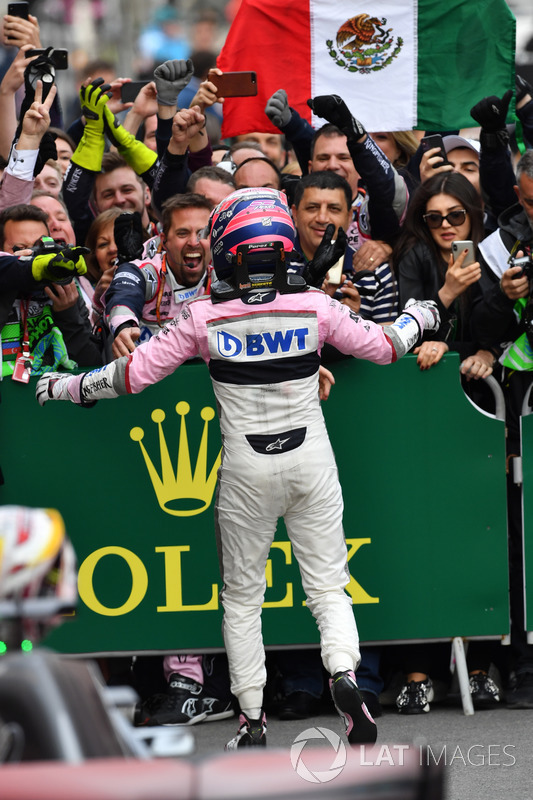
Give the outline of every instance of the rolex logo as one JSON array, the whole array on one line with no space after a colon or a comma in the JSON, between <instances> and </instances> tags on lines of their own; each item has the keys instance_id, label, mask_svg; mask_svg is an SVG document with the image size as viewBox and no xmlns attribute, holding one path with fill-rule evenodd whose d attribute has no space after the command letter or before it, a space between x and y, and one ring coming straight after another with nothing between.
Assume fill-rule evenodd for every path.
<instances>
[{"instance_id":1,"label":"rolex logo","mask_svg":"<svg viewBox=\"0 0 533 800\"><path fill-rule=\"evenodd\" d=\"M162 409L154 409L150 417L158 427L159 434L160 468L158 472L143 443L144 431L141 427L135 427L130 430L131 439L138 442L159 504L162 510L169 514L177 516L191 516L199 514L206 510L211 502L217 479L217 472L221 459L221 450L207 475L208 424L215 416L214 408L205 407L201 410L200 415L204 423L196 465L193 472L190 455L186 418L191 406L183 400L176 405L176 413L181 417L177 464L178 468L174 469L162 424L167 416Z\"/></svg>"}]
</instances>

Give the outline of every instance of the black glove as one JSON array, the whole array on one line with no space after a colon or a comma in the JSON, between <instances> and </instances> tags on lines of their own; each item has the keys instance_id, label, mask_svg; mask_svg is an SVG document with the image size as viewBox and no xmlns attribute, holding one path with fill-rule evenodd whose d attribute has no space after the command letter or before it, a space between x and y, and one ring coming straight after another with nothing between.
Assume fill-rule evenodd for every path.
<instances>
[{"instance_id":1,"label":"black glove","mask_svg":"<svg viewBox=\"0 0 533 800\"><path fill-rule=\"evenodd\" d=\"M507 146L509 139L509 135L506 126L506 119L507 113L513 92L509 89L500 99L496 96L491 96L484 98L475 105L470 111L471 117L481 126L480 143L482 148L495 149L501 146Z\"/></svg>"},{"instance_id":2,"label":"black glove","mask_svg":"<svg viewBox=\"0 0 533 800\"><path fill-rule=\"evenodd\" d=\"M308 106L313 110L316 115L325 119L330 123L336 126L346 135L348 139L357 140L361 139L366 133L365 129L359 121L353 117L346 104L338 95L325 95L316 97L307 101Z\"/></svg>"},{"instance_id":3,"label":"black glove","mask_svg":"<svg viewBox=\"0 0 533 800\"><path fill-rule=\"evenodd\" d=\"M512 90L508 90L501 99L496 96L491 96L484 98L475 105L470 111L472 118L487 132L495 132L504 129L506 125L506 118L511 98L513 93Z\"/></svg>"},{"instance_id":4,"label":"black glove","mask_svg":"<svg viewBox=\"0 0 533 800\"><path fill-rule=\"evenodd\" d=\"M303 276L309 286L320 288L326 275L329 270L344 254L347 244L347 237L345 231L341 227L338 229L336 241L332 243L332 238L335 232L335 227L331 222L327 226L322 240L315 253L314 258L307 263L303 272Z\"/></svg>"},{"instance_id":5,"label":"black glove","mask_svg":"<svg viewBox=\"0 0 533 800\"><path fill-rule=\"evenodd\" d=\"M142 224L142 218L138 211L134 212L123 212L115 219L114 226L114 236L117 249L117 258L119 264L142 258L145 234Z\"/></svg>"}]
</instances>

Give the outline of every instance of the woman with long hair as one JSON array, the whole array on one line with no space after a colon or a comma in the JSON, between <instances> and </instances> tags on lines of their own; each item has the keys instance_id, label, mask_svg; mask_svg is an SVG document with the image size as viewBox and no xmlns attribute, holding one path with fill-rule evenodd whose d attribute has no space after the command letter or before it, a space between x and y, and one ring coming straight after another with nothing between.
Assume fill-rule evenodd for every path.
<instances>
[{"instance_id":1,"label":"woman with long hair","mask_svg":"<svg viewBox=\"0 0 533 800\"><path fill-rule=\"evenodd\" d=\"M481 349L473 339L470 328L470 309L474 298L480 291L478 283L482 273L478 261L466 265L467 249L461 246L455 260L452 251L452 242L472 241L475 253L484 234L481 198L473 186L462 174L447 172L437 174L418 187L408 210L405 223L394 253L399 284L400 308L411 298L436 301L442 319L439 329L414 350L420 369L429 369L439 362L448 351L457 351L461 358L461 372L467 380L485 378L492 373L495 357L491 351ZM395 702L400 714L416 714L428 712L435 693L432 678L445 687L449 678L449 645L441 643L422 643L404 647L401 658L405 682ZM470 676L470 690L475 708L492 707L500 702L499 689L489 675L489 668L494 653L492 643L474 641L469 648L467 660Z\"/></svg>"},{"instance_id":2,"label":"woman with long hair","mask_svg":"<svg viewBox=\"0 0 533 800\"><path fill-rule=\"evenodd\" d=\"M478 261L465 265L466 251L460 252L456 259L452 254L452 242L469 240L473 242L475 252L484 235L483 214L479 194L465 177L457 173L440 173L419 186L412 198L403 228L394 252L393 259L399 284L400 308L409 298L433 300L437 303L441 317L441 325L438 331L416 348L417 362L421 369L430 369L450 350L458 352L461 358L461 372L469 378L484 378L491 374L495 358L494 353L479 348L471 335L469 314L473 299L479 292L478 281L482 273Z\"/></svg>"}]
</instances>

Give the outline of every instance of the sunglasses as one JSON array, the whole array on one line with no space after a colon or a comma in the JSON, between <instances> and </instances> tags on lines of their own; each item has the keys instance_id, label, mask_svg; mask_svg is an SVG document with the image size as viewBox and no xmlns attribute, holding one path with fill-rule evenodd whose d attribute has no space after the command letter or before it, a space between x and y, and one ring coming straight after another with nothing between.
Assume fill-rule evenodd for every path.
<instances>
[{"instance_id":1,"label":"sunglasses","mask_svg":"<svg viewBox=\"0 0 533 800\"><path fill-rule=\"evenodd\" d=\"M444 216L437 212L431 212L423 215L423 218L427 226L431 229L436 229L440 228L445 220L452 226L457 226L461 225L465 222L467 213L465 209L459 209L451 212Z\"/></svg>"}]
</instances>

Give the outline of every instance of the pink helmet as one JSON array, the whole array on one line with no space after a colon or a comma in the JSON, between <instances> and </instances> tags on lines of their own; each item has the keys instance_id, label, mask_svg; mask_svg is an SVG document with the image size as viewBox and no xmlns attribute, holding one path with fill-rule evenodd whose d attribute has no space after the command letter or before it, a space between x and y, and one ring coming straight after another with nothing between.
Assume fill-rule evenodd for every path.
<instances>
[{"instance_id":1,"label":"pink helmet","mask_svg":"<svg viewBox=\"0 0 533 800\"><path fill-rule=\"evenodd\" d=\"M235 191L224 199L212 212L209 224L209 235L213 267L219 280L225 279L233 273L236 250L239 245L266 243L264 247L275 242L280 242L286 252L291 252L294 246L295 229L285 195L277 190L268 188L246 188Z\"/></svg>"}]
</instances>

